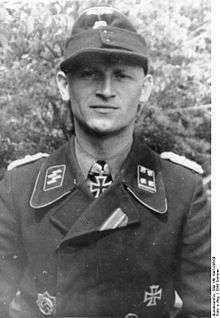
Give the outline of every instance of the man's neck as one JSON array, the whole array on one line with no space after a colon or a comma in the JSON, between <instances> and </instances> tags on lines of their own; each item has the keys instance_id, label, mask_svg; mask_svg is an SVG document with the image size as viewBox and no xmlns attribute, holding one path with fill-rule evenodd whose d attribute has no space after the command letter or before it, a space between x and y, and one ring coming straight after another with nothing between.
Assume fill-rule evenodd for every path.
<instances>
[{"instance_id":1,"label":"man's neck","mask_svg":"<svg viewBox=\"0 0 220 318\"><path fill-rule=\"evenodd\" d=\"M75 127L75 131L77 142L82 149L89 155L94 158L107 160L112 158L124 150L130 148L133 140L133 128L124 129L116 134L112 135L112 134L103 136L89 133L77 125Z\"/></svg>"}]
</instances>

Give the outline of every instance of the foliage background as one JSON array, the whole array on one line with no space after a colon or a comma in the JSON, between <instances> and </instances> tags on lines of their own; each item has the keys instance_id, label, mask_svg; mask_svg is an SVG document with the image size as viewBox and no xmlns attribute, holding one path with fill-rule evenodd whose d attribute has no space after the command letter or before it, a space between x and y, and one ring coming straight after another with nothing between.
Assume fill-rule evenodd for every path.
<instances>
[{"instance_id":1,"label":"foliage background","mask_svg":"<svg viewBox=\"0 0 220 318\"><path fill-rule=\"evenodd\" d=\"M37 1L19 0L1 0L0 7L0 173L11 160L38 152L51 152L66 140L71 132L71 123L69 119L68 107L61 101L56 87L55 76L62 58L65 39L70 33L72 25L80 11L92 5L108 4L118 8L130 18L145 38L148 46L148 54L150 62L150 72L154 78L154 87L151 97L143 114L137 121L137 133L154 149L159 152L166 151L172 151L185 156L200 163L205 170L205 175L210 175L210 143L211 139L210 122L210 44L210 0L93 0L58 0Z\"/></svg>"}]
</instances>

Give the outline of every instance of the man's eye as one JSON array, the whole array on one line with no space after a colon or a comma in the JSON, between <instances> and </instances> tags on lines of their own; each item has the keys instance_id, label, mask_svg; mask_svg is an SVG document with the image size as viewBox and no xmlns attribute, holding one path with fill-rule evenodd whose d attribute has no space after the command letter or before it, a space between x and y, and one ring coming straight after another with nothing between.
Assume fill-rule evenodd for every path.
<instances>
[{"instance_id":1,"label":"man's eye","mask_svg":"<svg viewBox=\"0 0 220 318\"><path fill-rule=\"evenodd\" d=\"M129 75L123 72L117 72L116 74L115 72L115 77L118 79L125 79L129 77Z\"/></svg>"},{"instance_id":2,"label":"man's eye","mask_svg":"<svg viewBox=\"0 0 220 318\"><path fill-rule=\"evenodd\" d=\"M81 78L90 78L95 76L96 74L96 72L94 70L90 69L84 69L86 70L82 70L79 75Z\"/></svg>"}]
</instances>

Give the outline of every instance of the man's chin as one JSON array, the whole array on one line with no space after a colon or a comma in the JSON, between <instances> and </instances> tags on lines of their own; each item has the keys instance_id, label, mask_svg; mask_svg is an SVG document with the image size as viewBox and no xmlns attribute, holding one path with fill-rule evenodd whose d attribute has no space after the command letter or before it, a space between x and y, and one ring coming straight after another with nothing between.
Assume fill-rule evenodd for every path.
<instances>
[{"instance_id":1,"label":"man's chin","mask_svg":"<svg viewBox=\"0 0 220 318\"><path fill-rule=\"evenodd\" d=\"M90 130L92 132L98 135L102 136L102 135L104 136L109 134L113 134L118 131L117 127L114 127L114 125L112 125L112 123L97 121L99 122L95 122L89 123L88 127Z\"/></svg>"},{"instance_id":2,"label":"man's chin","mask_svg":"<svg viewBox=\"0 0 220 318\"><path fill-rule=\"evenodd\" d=\"M101 137L102 136L112 135L113 134L117 132L118 130L107 127L100 127L95 126L88 128L90 129L90 133Z\"/></svg>"},{"instance_id":3,"label":"man's chin","mask_svg":"<svg viewBox=\"0 0 220 318\"><path fill-rule=\"evenodd\" d=\"M120 131L124 129L126 127L118 127L113 123L109 121L94 120L90 120L92 121L86 122L78 121L79 125L87 134L96 136L101 138L109 135L114 136L112 135L117 135Z\"/></svg>"}]
</instances>

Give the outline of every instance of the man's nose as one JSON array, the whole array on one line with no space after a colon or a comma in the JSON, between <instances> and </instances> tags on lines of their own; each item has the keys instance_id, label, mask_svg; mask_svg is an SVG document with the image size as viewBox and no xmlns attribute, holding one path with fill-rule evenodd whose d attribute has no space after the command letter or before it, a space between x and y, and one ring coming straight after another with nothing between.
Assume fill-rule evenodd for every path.
<instances>
[{"instance_id":1,"label":"man's nose","mask_svg":"<svg viewBox=\"0 0 220 318\"><path fill-rule=\"evenodd\" d=\"M101 98L108 99L116 96L115 95L114 89L112 84L112 80L110 76L105 76L102 80L97 90L96 95Z\"/></svg>"}]
</instances>

